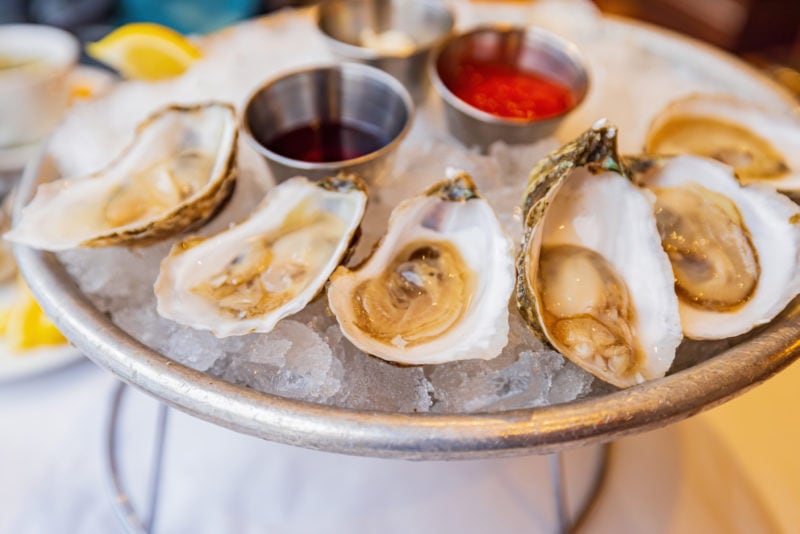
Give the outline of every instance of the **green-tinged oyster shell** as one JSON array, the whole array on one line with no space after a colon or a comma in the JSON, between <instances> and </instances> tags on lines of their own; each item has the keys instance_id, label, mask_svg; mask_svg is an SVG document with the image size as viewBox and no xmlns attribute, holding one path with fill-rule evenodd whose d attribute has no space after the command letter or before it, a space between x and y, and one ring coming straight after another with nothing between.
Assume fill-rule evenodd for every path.
<instances>
[{"instance_id":1,"label":"green-tinged oyster shell","mask_svg":"<svg viewBox=\"0 0 800 534\"><path fill-rule=\"evenodd\" d=\"M424 194L426 196L435 196L441 198L442 200L456 202L461 201L465 201L477 198L482 198L477 189L471 177L466 172L458 171L451 178L439 182L430 187Z\"/></svg>"},{"instance_id":2,"label":"green-tinged oyster shell","mask_svg":"<svg viewBox=\"0 0 800 534\"><path fill-rule=\"evenodd\" d=\"M622 173L622 165L617 150L617 128L606 121L601 121L573 141L565 145L539 162L530 173L523 204L523 217L524 231L522 245L517 261L517 279L516 302L520 313L541 340L549 342L540 323L540 318L532 298L532 291L527 287L526 277L521 274L527 271L527 248L535 227L542 219L546 210L559 187L570 173L578 167L586 167L596 172L607 170Z\"/></svg>"},{"instance_id":3,"label":"green-tinged oyster shell","mask_svg":"<svg viewBox=\"0 0 800 534\"><path fill-rule=\"evenodd\" d=\"M521 250L517 259L517 281L516 302L521 315L536 335L575 363L601 379L619 387L626 387L665 375L682 337L671 268L661 245L650 198L633 184L617 152L617 130L602 120L573 141L544 159L531 172L523 206L524 233Z\"/></svg>"}]
</instances>

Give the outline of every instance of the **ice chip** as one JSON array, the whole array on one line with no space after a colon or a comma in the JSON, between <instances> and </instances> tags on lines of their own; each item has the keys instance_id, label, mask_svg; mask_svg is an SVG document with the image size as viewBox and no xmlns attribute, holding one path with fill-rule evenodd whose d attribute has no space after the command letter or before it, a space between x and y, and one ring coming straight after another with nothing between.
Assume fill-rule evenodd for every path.
<instances>
[{"instance_id":1,"label":"ice chip","mask_svg":"<svg viewBox=\"0 0 800 534\"><path fill-rule=\"evenodd\" d=\"M102 311L110 311L146 301L152 294L152 284L157 275L160 262L167 250L171 247L171 243L163 243L152 247L132 249L121 247L78 249L61 252L58 257L85 295Z\"/></svg>"},{"instance_id":2,"label":"ice chip","mask_svg":"<svg viewBox=\"0 0 800 534\"><path fill-rule=\"evenodd\" d=\"M429 393L430 385L426 378L422 367L401 367L367 355L358 349L343 337L337 326L331 326L326 332L326 337L334 348L334 352L344 371L341 390L332 400L334 404L351 408L392 412L427 412L432 404Z\"/></svg>"},{"instance_id":3,"label":"ice chip","mask_svg":"<svg viewBox=\"0 0 800 534\"><path fill-rule=\"evenodd\" d=\"M341 374L338 363L334 361L330 346L313 330L304 324L294 320L287 319L280 322L274 330L268 334L251 335L238 353L226 353L224 360L212 369L212 373L225 379L263 392L312 401L324 401L339 391Z\"/></svg>"}]
</instances>

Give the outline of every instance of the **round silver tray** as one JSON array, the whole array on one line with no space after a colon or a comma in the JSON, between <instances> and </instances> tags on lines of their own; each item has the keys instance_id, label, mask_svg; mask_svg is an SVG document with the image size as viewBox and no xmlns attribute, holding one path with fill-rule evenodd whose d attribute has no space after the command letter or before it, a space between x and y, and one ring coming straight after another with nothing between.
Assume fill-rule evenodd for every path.
<instances>
[{"instance_id":1,"label":"round silver tray","mask_svg":"<svg viewBox=\"0 0 800 534\"><path fill-rule=\"evenodd\" d=\"M630 434L667 425L724 402L777 373L800 355L800 303L794 302L777 320L753 337L708 360L667 377L624 390L559 405L484 414L405 414L345 409L269 395L238 386L188 368L148 348L121 330L87 300L54 255L19 246L14 248L21 271L41 305L63 333L84 354L122 379L173 407L232 430L291 445L349 454L414 459L451 459L549 453L566 448L607 441ZM663 43L675 43L684 54L696 50L725 68L743 72L779 100L787 97L752 70L707 46L651 28L639 28L652 33ZM44 152L27 167L17 193L17 210L31 199L37 185L56 176L54 165ZM618 26L632 23L613 21Z\"/></svg>"}]
</instances>

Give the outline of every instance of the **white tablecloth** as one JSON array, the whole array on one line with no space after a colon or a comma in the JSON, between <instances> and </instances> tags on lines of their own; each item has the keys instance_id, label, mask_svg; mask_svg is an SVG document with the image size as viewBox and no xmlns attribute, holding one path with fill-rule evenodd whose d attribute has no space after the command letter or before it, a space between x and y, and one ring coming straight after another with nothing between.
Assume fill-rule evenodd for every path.
<instances>
[{"instance_id":1,"label":"white tablecloth","mask_svg":"<svg viewBox=\"0 0 800 534\"><path fill-rule=\"evenodd\" d=\"M264 442L170 411L157 532L180 533L306 533L551 532L554 522L546 457L534 457L461 462L413 462L340 456ZM795 452L800 444L800 419L793 407L800 399L800 365L793 366L764 385L713 411L661 430L621 440L613 445L610 471L601 498L589 518L585 532L733 533L797 532L800 519L800 459ZM0 533L110 533L122 531L112 509L104 472L106 420L115 379L87 361L59 371L0 387ZM155 402L139 393L128 395L120 434L123 474L141 508L155 421ZM567 457L573 475L584 467L587 451L575 451Z\"/></svg>"}]
</instances>

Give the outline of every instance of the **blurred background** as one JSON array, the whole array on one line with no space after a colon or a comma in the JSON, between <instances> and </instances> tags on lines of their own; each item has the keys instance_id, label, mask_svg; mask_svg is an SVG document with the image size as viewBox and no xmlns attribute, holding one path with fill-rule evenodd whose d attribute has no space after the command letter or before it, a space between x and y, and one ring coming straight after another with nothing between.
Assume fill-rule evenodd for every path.
<instances>
[{"instance_id":1,"label":"blurred background","mask_svg":"<svg viewBox=\"0 0 800 534\"><path fill-rule=\"evenodd\" d=\"M800 96L800 41L797 36L800 25L800 2L793 0L593 0L606 13L634 18L668 28L705 41L739 55L769 72ZM70 30L84 42L97 40L119 25L129 22L158 22L184 33L204 33L218 29L239 20L271 12L285 7L311 4L314 0L0 0L0 23L29 22L48 24Z\"/></svg>"},{"instance_id":2,"label":"blurred background","mask_svg":"<svg viewBox=\"0 0 800 534\"><path fill-rule=\"evenodd\" d=\"M738 53L745 53L773 49L777 52L785 52L795 47L800 19L800 3L792 0L717 0L701 2L689 0L595 0L596 4L606 12L640 19L676 30Z\"/></svg>"},{"instance_id":3,"label":"blurred background","mask_svg":"<svg viewBox=\"0 0 800 534\"><path fill-rule=\"evenodd\" d=\"M800 97L800 40L798 30L800 26L800 2L793 0L719 0L707 1L685 0L593 0L604 12L638 19L686 34L737 54L766 71Z\"/></svg>"},{"instance_id":4,"label":"blurred background","mask_svg":"<svg viewBox=\"0 0 800 534\"><path fill-rule=\"evenodd\" d=\"M312 3L308 0L0 0L0 23L25 22L48 24L70 30L84 40L94 40L119 25L130 22L154 22L166 25L184 33L206 33L229 25L235 21L273 11L288 6Z\"/></svg>"}]
</instances>

